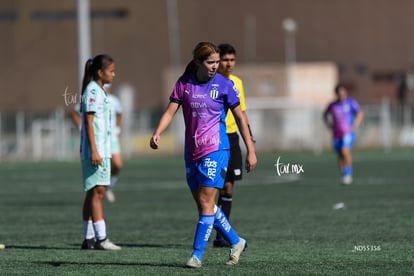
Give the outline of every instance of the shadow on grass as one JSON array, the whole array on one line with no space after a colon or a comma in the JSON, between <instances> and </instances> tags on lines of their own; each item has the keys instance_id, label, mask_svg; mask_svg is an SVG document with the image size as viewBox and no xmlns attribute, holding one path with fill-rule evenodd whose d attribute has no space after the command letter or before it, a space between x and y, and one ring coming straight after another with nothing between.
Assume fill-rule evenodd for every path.
<instances>
[{"instance_id":1,"label":"shadow on grass","mask_svg":"<svg viewBox=\"0 0 414 276\"><path fill-rule=\"evenodd\" d=\"M31 262L34 264L40 264L54 266L52 267L57 267L69 265L79 266L80 265L101 266L138 266L159 267L180 268L184 268L185 266L183 264L171 263L170 264L166 263L155 263L141 262L143 263L135 262L80 262L60 261L39 261L35 262Z\"/></svg>"},{"instance_id":2,"label":"shadow on grass","mask_svg":"<svg viewBox=\"0 0 414 276\"><path fill-rule=\"evenodd\" d=\"M182 244L129 244L117 243L119 246L127 248L160 248L177 248L184 247L184 245Z\"/></svg>"},{"instance_id":3,"label":"shadow on grass","mask_svg":"<svg viewBox=\"0 0 414 276\"><path fill-rule=\"evenodd\" d=\"M69 247L62 247L44 246L36 246L18 245L7 245L7 249L14 249L31 250L73 250L77 248Z\"/></svg>"},{"instance_id":4,"label":"shadow on grass","mask_svg":"<svg viewBox=\"0 0 414 276\"><path fill-rule=\"evenodd\" d=\"M18 245L7 245L7 249L11 249L32 250L81 250L80 248L81 244L68 244L72 247L64 247L48 246L44 246L40 245L40 246ZM118 245L124 248L177 248L184 247L184 245L180 244L125 244L119 243Z\"/></svg>"}]
</instances>

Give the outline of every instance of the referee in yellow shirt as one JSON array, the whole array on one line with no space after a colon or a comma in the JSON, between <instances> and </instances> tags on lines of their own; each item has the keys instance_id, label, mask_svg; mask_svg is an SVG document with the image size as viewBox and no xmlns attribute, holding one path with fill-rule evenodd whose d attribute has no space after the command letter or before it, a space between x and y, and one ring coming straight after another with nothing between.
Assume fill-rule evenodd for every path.
<instances>
[{"instance_id":1,"label":"referee in yellow shirt","mask_svg":"<svg viewBox=\"0 0 414 276\"><path fill-rule=\"evenodd\" d=\"M230 144L230 156L224 186L220 191L217 204L222 210L229 220L231 211L234 181L242 179L242 170L243 166L241 149L239 143L238 127L234 117L231 112L228 112L226 119L226 130ZM240 106L247 121L248 122L247 116L245 112L246 108L244 90L242 80L236 76L232 74L236 63L236 50L231 44L221 44L218 46L220 49L220 64L218 72L233 81L237 89L240 100ZM226 241L217 233L213 245L215 247L219 247L228 246ZM255 141L249 126L250 136L255 143Z\"/></svg>"}]
</instances>

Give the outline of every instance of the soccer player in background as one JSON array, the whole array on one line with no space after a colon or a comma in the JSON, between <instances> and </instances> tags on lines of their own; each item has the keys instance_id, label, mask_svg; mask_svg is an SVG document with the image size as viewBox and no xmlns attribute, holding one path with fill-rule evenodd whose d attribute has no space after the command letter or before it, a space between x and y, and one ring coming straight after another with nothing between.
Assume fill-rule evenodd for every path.
<instances>
[{"instance_id":1,"label":"soccer player in background","mask_svg":"<svg viewBox=\"0 0 414 276\"><path fill-rule=\"evenodd\" d=\"M86 193L83 206L83 215L84 239L81 248L86 249L119 250L122 248L113 243L107 238L106 225L103 214L103 207L102 200L105 195L106 189L110 184L111 170L111 131L110 127L111 121L111 113L110 102L107 94L103 87L112 82L115 76L115 64L113 59L107 55L97 55L86 62L82 87L81 108L81 141L80 152L82 168L83 186Z\"/></svg>"},{"instance_id":2,"label":"soccer player in background","mask_svg":"<svg viewBox=\"0 0 414 276\"><path fill-rule=\"evenodd\" d=\"M340 172L342 177L341 180L342 184L347 185L352 184L352 156L351 151L355 138L355 133L363 118L363 114L358 103L352 98L348 96L348 91L345 85L339 83L335 88L336 100L330 103L323 114L324 123L332 130L333 138L333 148L338 156Z\"/></svg>"},{"instance_id":3,"label":"soccer player in background","mask_svg":"<svg viewBox=\"0 0 414 276\"><path fill-rule=\"evenodd\" d=\"M216 73L220 61L219 48L210 42L199 42L193 51L193 59L188 64L183 74L177 81L170 97L170 101L155 130L150 140L150 147L157 150L161 135L171 122L179 107L182 107L185 126L185 150L184 157L185 161L187 182L197 206L199 216L194 239L192 255L185 265L190 268L200 268L202 264L202 256L213 227L227 240L231 247L227 265L234 265L238 263L241 254L247 246L247 241L238 236L221 210L215 203L217 191L223 187L229 156L229 142L226 134L225 117L229 108L239 123L239 128L247 149L246 162L247 171L254 170L257 162L254 143L250 138L247 122L241 110L238 96L233 83L222 75Z\"/></svg>"},{"instance_id":4,"label":"soccer player in background","mask_svg":"<svg viewBox=\"0 0 414 276\"><path fill-rule=\"evenodd\" d=\"M230 157L228 165L223 189L220 190L217 204L222 210L229 220L231 212L233 197L233 189L235 181L242 179L242 154L239 142L239 138L237 124L232 113L228 111L226 118L226 130L230 145ZM233 82L237 90L240 102L240 107L248 125L250 136L253 142L255 142L254 138L252 134L246 112L246 108L244 90L242 80L233 74L233 72L236 62L236 50L231 44L220 44L218 46L220 50L220 64L218 70L218 72ZM224 239L223 239L218 232L213 242L213 247L222 247L227 245Z\"/></svg>"},{"instance_id":5,"label":"soccer player in background","mask_svg":"<svg viewBox=\"0 0 414 276\"><path fill-rule=\"evenodd\" d=\"M113 192L113 188L118 180L118 176L121 170L123 165L119 136L121 131L122 121L122 106L118 97L111 93L111 84L105 84L104 88L107 93L107 96L110 102L111 114L116 117L111 120L111 182L107 189L105 194L108 201L112 203L116 201L115 195ZM73 121L79 130L81 129L81 119L80 104L77 104L71 112L71 117Z\"/></svg>"}]
</instances>

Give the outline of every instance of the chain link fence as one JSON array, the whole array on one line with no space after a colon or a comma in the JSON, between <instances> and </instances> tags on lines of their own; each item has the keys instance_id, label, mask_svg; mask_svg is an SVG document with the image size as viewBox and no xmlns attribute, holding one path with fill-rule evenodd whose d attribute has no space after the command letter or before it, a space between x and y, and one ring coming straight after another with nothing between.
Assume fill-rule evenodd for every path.
<instances>
[{"instance_id":1,"label":"chain link fence","mask_svg":"<svg viewBox=\"0 0 414 276\"><path fill-rule=\"evenodd\" d=\"M79 158L79 150L80 134L65 110L59 109L49 113L0 113L0 160L73 160ZM248 114L251 126L257 141L256 146L258 151L295 151L306 150L318 152L331 148L331 134L322 122L322 111L318 108L304 107L298 107L293 104L284 103L282 104L248 108ZM385 99L382 104L362 106L364 113L364 119L358 131L354 148L381 148L388 150L397 147L414 146L414 130L411 107L402 108L390 105ZM150 137L161 113L146 110L132 113L127 126L122 129L121 137L122 151L124 158L128 159L155 153L148 146ZM184 127L182 115L178 112L171 125L163 135L160 150L155 154L181 154L183 150L184 134Z\"/></svg>"}]
</instances>

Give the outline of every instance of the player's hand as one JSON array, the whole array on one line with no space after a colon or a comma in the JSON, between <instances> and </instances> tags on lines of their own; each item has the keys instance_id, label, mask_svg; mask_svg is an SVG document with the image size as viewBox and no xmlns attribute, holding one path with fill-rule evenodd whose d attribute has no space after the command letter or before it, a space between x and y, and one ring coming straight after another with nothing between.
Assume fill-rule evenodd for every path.
<instances>
[{"instance_id":1,"label":"player's hand","mask_svg":"<svg viewBox=\"0 0 414 276\"><path fill-rule=\"evenodd\" d=\"M357 131L359 127L358 125L354 124L353 123L351 130L352 128L352 132L355 132L353 133L357 132Z\"/></svg>"},{"instance_id":2,"label":"player's hand","mask_svg":"<svg viewBox=\"0 0 414 276\"><path fill-rule=\"evenodd\" d=\"M92 166L98 166L102 164L102 160L99 154L99 153L94 151L94 152L91 153L91 162Z\"/></svg>"},{"instance_id":3,"label":"player's hand","mask_svg":"<svg viewBox=\"0 0 414 276\"><path fill-rule=\"evenodd\" d=\"M246 157L245 167L247 172L254 170L257 164L257 158L255 153L248 153Z\"/></svg>"},{"instance_id":4,"label":"player's hand","mask_svg":"<svg viewBox=\"0 0 414 276\"><path fill-rule=\"evenodd\" d=\"M160 137L156 135L153 135L150 140L150 147L153 149L158 149L159 139Z\"/></svg>"}]
</instances>

